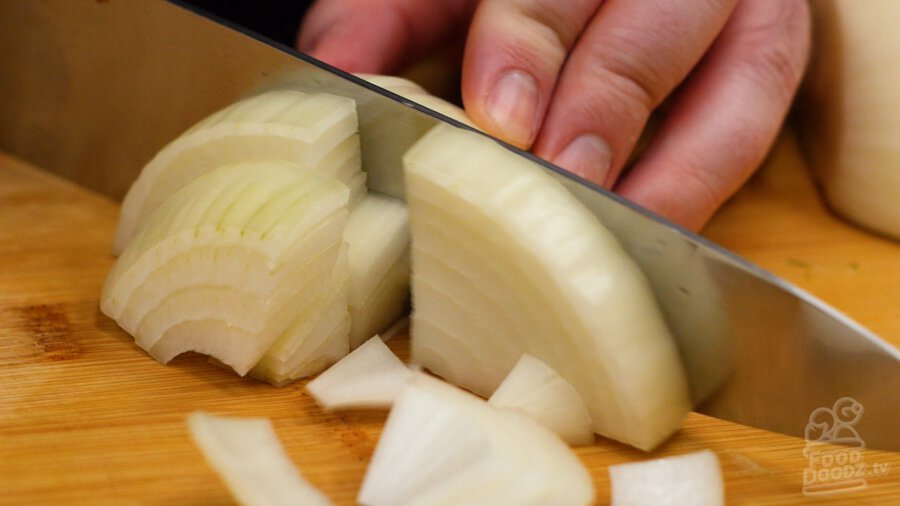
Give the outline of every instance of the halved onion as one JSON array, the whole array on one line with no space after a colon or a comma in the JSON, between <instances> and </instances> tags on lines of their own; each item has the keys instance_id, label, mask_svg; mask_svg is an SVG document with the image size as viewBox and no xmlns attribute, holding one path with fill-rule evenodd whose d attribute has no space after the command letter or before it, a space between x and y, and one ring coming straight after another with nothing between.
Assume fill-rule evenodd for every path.
<instances>
[{"instance_id":1,"label":"halved onion","mask_svg":"<svg viewBox=\"0 0 900 506\"><path fill-rule=\"evenodd\" d=\"M200 412L192 412L188 417L187 423L194 441L203 453L207 461L220 476L238 502L250 506L302 505L307 506L323 506L332 504L328 498L309 483L301 474L285 452L269 420L264 418L240 418L216 416Z\"/></svg>"},{"instance_id":2,"label":"halved onion","mask_svg":"<svg viewBox=\"0 0 900 506\"><path fill-rule=\"evenodd\" d=\"M895 0L820 0L810 3L815 29L815 38L809 71L799 102L802 114L796 115L805 144L804 150L830 208L854 223L900 241L900 87L897 83L900 78L900 32L896 29L900 18L900 3Z\"/></svg>"},{"instance_id":3,"label":"halved onion","mask_svg":"<svg viewBox=\"0 0 900 506\"><path fill-rule=\"evenodd\" d=\"M523 354L512 370L489 399L489 403L495 407L519 410L550 429L570 445L586 445L594 442L593 423L581 397L569 383L551 368L531 355Z\"/></svg>"},{"instance_id":4,"label":"halved onion","mask_svg":"<svg viewBox=\"0 0 900 506\"><path fill-rule=\"evenodd\" d=\"M609 473L612 490L612 506L679 506L689 504L695 506L720 506L725 504L723 482L717 457L711 450L706 450L693 453L639 462L609 466Z\"/></svg>"},{"instance_id":5,"label":"halved onion","mask_svg":"<svg viewBox=\"0 0 900 506\"><path fill-rule=\"evenodd\" d=\"M404 157L412 239L412 361L461 386L486 397L492 393L523 353L531 354L559 373L576 389L590 412L595 432L649 451L676 430L690 409L686 378L676 347L644 275L600 222L554 179L536 165L518 157L490 139L445 124L430 131Z\"/></svg>"},{"instance_id":6,"label":"halved onion","mask_svg":"<svg viewBox=\"0 0 900 506\"><path fill-rule=\"evenodd\" d=\"M591 477L575 455L556 435L524 415L491 407L484 400L441 381L419 373L405 383L393 406L367 472L357 500L366 506L426 504L496 505L500 504L565 506L591 504L594 493Z\"/></svg>"},{"instance_id":7,"label":"halved onion","mask_svg":"<svg viewBox=\"0 0 900 506\"><path fill-rule=\"evenodd\" d=\"M344 239L349 246L350 283L349 306L352 321L350 343L354 349L373 335L386 329L405 312L409 293L409 238L408 213L405 204L397 199L370 192L350 214L344 232Z\"/></svg>"},{"instance_id":8,"label":"halved onion","mask_svg":"<svg viewBox=\"0 0 900 506\"><path fill-rule=\"evenodd\" d=\"M342 233L347 214L348 188L333 178L316 174L290 163L269 161L225 166L201 176L176 193L154 215L119 258L107 278L101 298L101 309L134 337L137 343L163 364L182 352L191 350L210 355L233 368L243 376L284 332L296 327L305 307L332 291L332 274L341 257ZM333 336L335 346L347 351L348 335Z\"/></svg>"},{"instance_id":9,"label":"halved onion","mask_svg":"<svg viewBox=\"0 0 900 506\"><path fill-rule=\"evenodd\" d=\"M327 410L350 408L389 408L403 385L413 374L385 344L377 334L307 384L306 388L312 395L318 404Z\"/></svg>"},{"instance_id":10,"label":"halved onion","mask_svg":"<svg viewBox=\"0 0 900 506\"><path fill-rule=\"evenodd\" d=\"M136 233L144 227L152 213L176 191L200 175L222 165L245 161L276 160L292 162L303 168L317 170L340 179L351 188L351 201L360 197L365 190L365 176L361 172L356 110L353 100L326 94L309 94L294 90L273 90L240 101L202 120L161 150L144 168L124 199L113 248L115 253L122 252Z\"/></svg>"}]
</instances>

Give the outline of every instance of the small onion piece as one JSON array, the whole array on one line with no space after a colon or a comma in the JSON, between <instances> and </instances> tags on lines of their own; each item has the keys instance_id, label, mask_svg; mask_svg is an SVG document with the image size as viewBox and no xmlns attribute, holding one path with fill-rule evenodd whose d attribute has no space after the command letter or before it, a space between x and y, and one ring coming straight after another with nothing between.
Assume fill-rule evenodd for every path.
<instances>
[{"instance_id":1,"label":"small onion piece","mask_svg":"<svg viewBox=\"0 0 900 506\"><path fill-rule=\"evenodd\" d=\"M154 211L179 189L197 177L222 165L248 161L267 160L287 161L305 169L313 169L340 179L351 188L351 202L358 200L365 191L365 174L361 172L361 163L355 103L351 99L325 94L311 94L289 89L269 91L237 102L202 120L162 149L144 168L124 199L113 248L115 253L121 253L137 232L143 228Z\"/></svg>"},{"instance_id":2,"label":"small onion piece","mask_svg":"<svg viewBox=\"0 0 900 506\"><path fill-rule=\"evenodd\" d=\"M512 370L489 399L488 403L498 408L515 409L521 411L554 432L570 445L586 445L594 443L593 423L583 401L575 389L555 371L541 361L528 354L523 354Z\"/></svg>"},{"instance_id":3,"label":"small onion piece","mask_svg":"<svg viewBox=\"0 0 900 506\"><path fill-rule=\"evenodd\" d=\"M389 408L398 394L402 386L413 374L385 344L377 334L307 384L306 388L320 406L327 410L354 408Z\"/></svg>"},{"instance_id":4,"label":"small onion piece","mask_svg":"<svg viewBox=\"0 0 900 506\"><path fill-rule=\"evenodd\" d=\"M538 166L482 136L444 124L427 133L404 157L412 242L412 282L413 306L411 333L411 360L455 384L484 396L490 395L524 352L535 356L564 377L583 398L598 433L645 450L652 449L679 428L690 407L686 376L676 347L646 278L608 230L557 181Z\"/></svg>"},{"instance_id":5,"label":"small onion piece","mask_svg":"<svg viewBox=\"0 0 900 506\"><path fill-rule=\"evenodd\" d=\"M291 163L269 161L225 166L197 178L174 195L155 214L118 259L107 278L101 297L101 308L158 361L165 363L183 351L196 351L214 357L244 376L283 333L295 327L303 308L327 294L335 266L342 258L342 230L347 217L348 188L334 179L298 168ZM333 345L348 352L348 334L333 336Z\"/></svg>"},{"instance_id":6,"label":"small onion piece","mask_svg":"<svg viewBox=\"0 0 900 506\"><path fill-rule=\"evenodd\" d=\"M639 462L609 466L609 473L612 490L612 506L679 506L689 504L695 506L720 506L725 504L724 486L718 460L714 452L706 450L693 453Z\"/></svg>"},{"instance_id":7,"label":"small onion piece","mask_svg":"<svg viewBox=\"0 0 900 506\"><path fill-rule=\"evenodd\" d=\"M553 433L524 415L491 407L484 400L420 372L405 383L393 406L367 472L357 500L367 506L446 504L486 505L492 506L500 504L573 506L591 504L594 494L592 478L573 452Z\"/></svg>"},{"instance_id":8,"label":"small onion piece","mask_svg":"<svg viewBox=\"0 0 900 506\"><path fill-rule=\"evenodd\" d=\"M216 416L201 412L193 412L188 417L187 423L193 440L203 453L207 461L220 476L238 503L248 506L292 506L296 505L313 506L325 506L333 504L328 498L309 483L301 474L285 452L270 421L264 418L240 418Z\"/></svg>"}]
</instances>

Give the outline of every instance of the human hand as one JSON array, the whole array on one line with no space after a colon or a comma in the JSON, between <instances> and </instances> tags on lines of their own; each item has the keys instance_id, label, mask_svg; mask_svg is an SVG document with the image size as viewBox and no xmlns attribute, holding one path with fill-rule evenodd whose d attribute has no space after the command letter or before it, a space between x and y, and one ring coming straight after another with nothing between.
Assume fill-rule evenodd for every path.
<instances>
[{"instance_id":1,"label":"human hand","mask_svg":"<svg viewBox=\"0 0 900 506\"><path fill-rule=\"evenodd\" d=\"M763 160L789 108L808 59L810 31L809 11L805 0L553 0L382 0L325 0L316 3L305 20L298 42L300 49L351 72L393 73L469 27L462 70L462 96L467 113L485 130L622 195L689 228L699 230L719 206L742 185ZM649 118L665 99L667 110L643 154L623 173L628 159Z\"/></svg>"}]
</instances>

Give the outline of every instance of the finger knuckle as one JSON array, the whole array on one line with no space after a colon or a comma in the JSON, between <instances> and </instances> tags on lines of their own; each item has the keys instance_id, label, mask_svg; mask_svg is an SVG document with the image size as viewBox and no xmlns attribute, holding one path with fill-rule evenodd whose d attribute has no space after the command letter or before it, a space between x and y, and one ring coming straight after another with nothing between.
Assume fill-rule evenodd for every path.
<instances>
[{"instance_id":1,"label":"finger knuckle","mask_svg":"<svg viewBox=\"0 0 900 506\"><path fill-rule=\"evenodd\" d=\"M772 88L784 98L792 96L805 71L809 55L810 23L809 8L805 0L744 0L767 4L766 14L751 24L740 34L738 42L743 49L739 52L743 55L746 70L751 77L759 81L761 85Z\"/></svg>"},{"instance_id":2,"label":"finger knuckle","mask_svg":"<svg viewBox=\"0 0 900 506\"><path fill-rule=\"evenodd\" d=\"M664 97L659 91L658 79L652 66L625 55L611 55L601 48L590 47L584 49L590 53L579 61L579 66L570 69L579 76L581 100L578 105L581 114L595 116L595 121L602 122L604 116L618 118L626 124L643 124L652 111L657 107Z\"/></svg>"},{"instance_id":3,"label":"finger knuckle","mask_svg":"<svg viewBox=\"0 0 900 506\"><path fill-rule=\"evenodd\" d=\"M662 91L664 87L659 84L662 80L652 68L648 68L639 62L622 59L606 69L605 83L622 95L640 104L649 112L656 108L666 96Z\"/></svg>"},{"instance_id":4,"label":"finger knuckle","mask_svg":"<svg viewBox=\"0 0 900 506\"><path fill-rule=\"evenodd\" d=\"M668 69L663 65L654 65L654 59L643 58L639 56L653 52L652 46L642 50L610 52L604 47L592 47L595 54L590 58L599 64L595 67L603 74L603 81L621 93L644 103L648 109L652 110L665 98L665 94ZM623 33L618 35L619 40L610 44L616 47L628 47L635 48L641 45L648 45L648 40L653 40L652 37L640 36L630 33Z\"/></svg>"},{"instance_id":5,"label":"finger knuckle","mask_svg":"<svg viewBox=\"0 0 900 506\"><path fill-rule=\"evenodd\" d=\"M541 27L548 39L552 39L560 48L571 48L580 34L585 22L584 15L576 15L572 13L587 12L591 10L590 6L596 2L588 0L561 2L554 0L531 0L514 3L515 14L534 26ZM576 7L574 4L581 4Z\"/></svg>"},{"instance_id":6,"label":"finger knuckle","mask_svg":"<svg viewBox=\"0 0 900 506\"><path fill-rule=\"evenodd\" d=\"M722 175L718 174L714 171L703 170L701 162L693 163L686 161L681 165L675 168L675 172L680 180L680 185L688 189L691 201L691 207L695 209L712 210L717 208L731 195L732 191Z\"/></svg>"}]
</instances>

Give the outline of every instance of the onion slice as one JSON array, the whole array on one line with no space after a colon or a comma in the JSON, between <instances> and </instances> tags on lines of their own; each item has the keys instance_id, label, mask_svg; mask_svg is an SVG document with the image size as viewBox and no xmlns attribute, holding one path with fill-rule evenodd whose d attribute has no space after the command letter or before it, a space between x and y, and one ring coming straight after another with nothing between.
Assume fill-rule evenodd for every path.
<instances>
[{"instance_id":1,"label":"onion slice","mask_svg":"<svg viewBox=\"0 0 900 506\"><path fill-rule=\"evenodd\" d=\"M405 204L400 200L370 192L350 213L343 236L349 247L350 284L349 307L352 322L350 341L351 348L357 347L373 335L386 329L406 311L409 294L409 237L408 214Z\"/></svg>"},{"instance_id":2,"label":"onion slice","mask_svg":"<svg viewBox=\"0 0 900 506\"><path fill-rule=\"evenodd\" d=\"M510 152L488 138L444 124L430 131L404 157L412 242L412 360L454 383L485 397L491 394L523 353L531 354L559 373L577 390L589 411L597 433L649 451L677 429L690 409L686 377L677 350L646 278L613 237L584 206L542 168Z\"/></svg>"},{"instance_id":3,"label":"onion slice","mask_svg":"<svg viewBox=\"0 0 900 506\"><path fill-rule=\"evenodd\" d=\"M349 272L347 259L348 245L344 243L327 283L321 289L321 293L309 303L299 308L292 323L269 348L250 372L251 376L279 387L301 378L314 374L338 361L349 352L350 315L347 306L349 287Z\"/></svg>"},{"instance_id":4,"label":"onion slice","mask_svg":"<svg viewBox=\"0 0 900 506\"><path fill-rule=\"evenodd\" d=\"M113 248L115 253L121 253L137 232L143 228L154 211L179 189L197 177L222 165L248 161L273 160L292 162L305 169L313 169L340 179L351 188L351 202L365 192L365 177L361 170L355 101L327 94L310 94L288 89L269 91L237 102L202 120L162 149L144 168L124 199Z\"/></svg>"},{"instance_id":5,"label":"onion slice","mask_svg":"<svg viewBox=\"0 0 900 506\"><path fill-rule=\"evenodd\" d=\"M226 166L201 176L183 188L161 207L118 259L107 278L101 298L101 309L135 338L137 344L163 364L184 351L195 351L213 356L243 376L282 333L295 326L302 309L331 290L331 275L341 258L342 231L347 215L348 188L340 182L285 162L270 161ZM348 335L338 343L346 353Z\"/></svg>"},{"instance_id":6,"label":"onion slice","mask_svg":"<svg viewBox=\"0 0 900 506\"><path fill-rule=\"evenodd\" d=\"M609 466L609 473L612 489L612 506L679 506L689 504L695 506L719 506L725 504L724 487L718 460L714 452L706 450L693 453L639 462Z\"/></svg>"},{"instance_id":7,"label":"onion slice","mask_svg":"<svg viewBox=\"0 0 900 506\"><path fill-rule=\"evenodd\" d=\"M357 501L368 506L426 504L496 505L500 504L565 506L591 504L594 493L591 477L576 456L556 435L524 415L491 407L484 400L441 381L419 373L405 383L393 406L367 472Z\"/></svg>"},{"instance_id":8,"label":"onion slice","mask_svg":"<svg viewBox=\"0 0 900 506\"><path fill-rule=\"evenodd\" d=\"M351 408L389 408L403 385L413 374L385 344L377 334L307 384L306 388L320 406L327 410Z\"/></svg>"},{"instance_id":9,"label":"onion slice","mask_svg":"<svg viewBox=\"0 0 900 506\"><path fill-rule=\"evenodd\" d=\"M549 366L530 355L524 354L498 388L489 399L490 404L499 408L516 409L528 415L554 432L570 445L588 445L594 442L593 424L584 402L572 386Z\"/></svg>"},{"instance_id":10,"label":"onion slice","mask_svg":"<svg viewBox=\"0 0 900 506\"><path fill-rule=\"evenodd\" d=\"M201 412L193 412L188 417L187 423L192 437L210 465L221 477L237 501L248 506L267 506L286 505L323 506L332 504L330 500L308 482L294 465L284 450L269 420L264 418L240 418L216 416Z\"/></svg>"}]
</instances>

